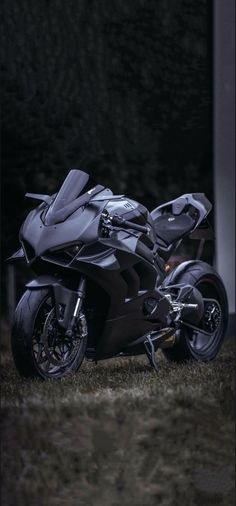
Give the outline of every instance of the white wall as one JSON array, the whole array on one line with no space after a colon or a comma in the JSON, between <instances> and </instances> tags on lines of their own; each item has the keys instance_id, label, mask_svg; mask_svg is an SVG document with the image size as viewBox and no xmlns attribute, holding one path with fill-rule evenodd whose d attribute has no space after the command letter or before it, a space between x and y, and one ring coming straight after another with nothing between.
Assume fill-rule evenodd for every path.
<instances>
[{"instance_id":1,"label":"white wall","mask_svg":"<svg viewBox=\"0 0 236 506\"><path fill-rule=\"evenodd\" d=\"M215 222L216 244L216 267L223 279L225 283L228 295L230 313L235 313L235 104L235 41L234 37L235 27L235 9L234 0L214 0L214 174L215 208L216 218Z\"/></svg>"}]
</instances>

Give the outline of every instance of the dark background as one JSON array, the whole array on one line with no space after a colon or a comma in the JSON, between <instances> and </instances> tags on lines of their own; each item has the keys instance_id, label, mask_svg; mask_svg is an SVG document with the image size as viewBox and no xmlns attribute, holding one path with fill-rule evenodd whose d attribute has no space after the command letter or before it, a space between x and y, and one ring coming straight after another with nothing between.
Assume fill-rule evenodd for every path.
<instances>
[{"instance_id":1,"label":"dark background","mask_svg":"<svg viewBox=\"0 0 236 506\"><path fill-rule=\"evenodd\" d=\"M2 232L2 247L3 259L18 248L18 229L30 207L30 201L24 198L25 191L51 193L57 190L69 169L77 167L90 173L98 182L111 187L115 193L124 193L143 202L150 210L163 202L186 192L204 192L213 201L212 166L212 23L211 1L203 0L92 0L42 0L38 2L23 0L12 3L5 0L2 4L2 33L1 50L2 84L2 203L3 209Z\"/></svg>"}]
</instances>

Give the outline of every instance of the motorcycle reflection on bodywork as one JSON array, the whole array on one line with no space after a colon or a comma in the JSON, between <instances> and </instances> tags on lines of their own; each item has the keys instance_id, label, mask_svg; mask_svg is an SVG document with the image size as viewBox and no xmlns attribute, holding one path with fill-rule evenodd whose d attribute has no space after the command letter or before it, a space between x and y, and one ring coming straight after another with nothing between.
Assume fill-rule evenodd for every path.
<instances>
[{"instance_id":1,"label":"motorcycle reflection on bodywork","mask_svg":"<svg viewBox=\"0 0 236 506\"><path fill-rule=\"evenodd\" d=\"M27 288L16 309L12 331L12 350L15 364L20 374L30 377L57 378L79 369L84 357L96 361L112 357L136 355L146 353L151 365L157 370L156 352L160 347L169 360L183 361L190 359L209 361L214 358L219 350L225 334L228 313L225 289L218 273L208 264L199 260L192 260L184 262L168 273L168 261L183 238L187 236L204 240L213 236L206 218L212 206L203 193L187 194L164 204L149 212L143 205L124 195L114 195L111 190L100 185L91 186L89 175L79 170L71 170L57 194L51 195L25 194L30 198L39 200L40 204L29 213L20 230L19 236L21 247L9 260L15 260L23 257L36 275Z\"/></svg>"}]
</instances>

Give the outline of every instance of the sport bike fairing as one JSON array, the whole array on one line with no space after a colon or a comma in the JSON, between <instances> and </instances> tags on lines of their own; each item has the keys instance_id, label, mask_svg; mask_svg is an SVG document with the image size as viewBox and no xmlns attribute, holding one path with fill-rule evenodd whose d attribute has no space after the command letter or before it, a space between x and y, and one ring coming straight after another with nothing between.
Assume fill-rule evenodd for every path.
<instances>
[{"instance_id":1,"label":"sport bike fairing","mask_svg":"<svg viewBox=\"0 0 236 506\"><path fill-rule=\"evenodd\" d=\"M12 326L11 341L12 353L17 370L25 377L60 378L79 369L84 357L94 361L110 357L139 355L145 353L152 368L158 372L155 352L160 348L169 359L181 362L188 360L212 360L217 354L224 339L228 318L227 296L222 280L214 268L200 259L204 240L212 238L212 230L205 218L212 206L203 193L183 195L158 207L151 212L138 202L123 195L113 195L111 190L93 182L89 175L79 170L71 170L56 195L29 194L25 196L41 201L37 208L30 212L20 230L21 249L12 256L11 261L24 257L36 275L26 286L26 290L17 305ZM170 271L166 263L182 239L187 235L195 239L201 240L196 259L183 262Z\"/></svg>"},{"instance_id":2,"label":"sport bike fairing","mask_svg":"<svg viewBox=\"0 0 236 506\"><path fill-rule=\"evenodd\" d=\"M39 275L50 270L51 273L62 272L65 279L68 271L84 275L106 291L110 301L103 330L97 345L97 356L111 355L119 351L145 333L167 324L167 317L170 307L169 301L158 288L165 277L165 262L161 256L161 248L170 255L176 241L196 226L198 218L191 217L191 227L180 227L174 236L173 243L162 237L158 238L158 230L155 226L155 221L163 213L156 210L153 215L142 205L122 195L113 195L112 191L100 185L91 186L88 174L78 170L71 170L57 195L47 199L29 214L20 230L20 239L28 262ZM148 225L150 231L148 235L131 228L112 227L105 235L102 220L104 211L111 215L117 214L135 224ZM181 216L188 202L182 202ZM169 207L167 221L171 215ZM151 302L151 310L147 309Z\"/></svg>"}]
</instances>

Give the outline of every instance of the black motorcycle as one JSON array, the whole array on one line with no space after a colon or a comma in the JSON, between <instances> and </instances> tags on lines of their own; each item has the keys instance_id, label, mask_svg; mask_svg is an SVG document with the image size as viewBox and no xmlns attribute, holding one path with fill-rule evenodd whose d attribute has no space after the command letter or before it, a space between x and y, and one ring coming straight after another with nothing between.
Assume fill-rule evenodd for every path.
<instances>
[{"instance_id":1,"label":"black motorcycle","mask_svg":"<svg viewBox=\"0 0 236 506\"><path fill-rule=\"evenodd\" d=\"M12 351L16 367L21 374L27 377L58 378L79 369L84 357L96 361L113 357L131 356L146 353L151 365L157 370L156 352L160 347L169 360L182 361L189 359L204 361L214 359L224 339L228 316L226 292L221 279L213 267L199 260L185 261L169 272L168 260L184 237L188 236L206 240L212 233L206 218L212 206L203 193L187 194L164 204L149 212L143 205L123 195L113 195L111 190L100 185L92 186L89 175L79 170L71 170L57 194L51 195L25 194L42 202L29 213L21 228L19 236L22 247L10 260L24 257L37 276L30 282L16 309L12 331Z\"/></svg>"}]
</instances>

